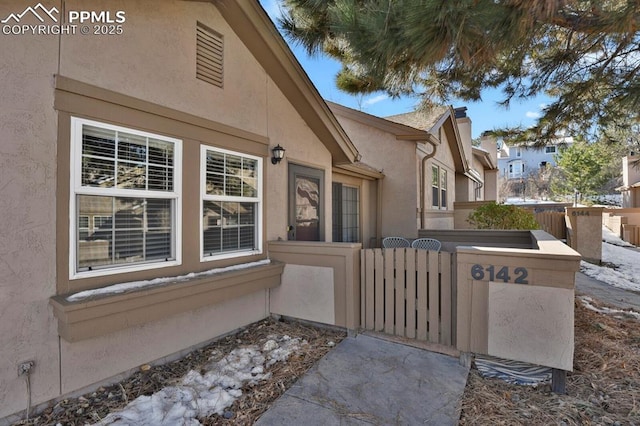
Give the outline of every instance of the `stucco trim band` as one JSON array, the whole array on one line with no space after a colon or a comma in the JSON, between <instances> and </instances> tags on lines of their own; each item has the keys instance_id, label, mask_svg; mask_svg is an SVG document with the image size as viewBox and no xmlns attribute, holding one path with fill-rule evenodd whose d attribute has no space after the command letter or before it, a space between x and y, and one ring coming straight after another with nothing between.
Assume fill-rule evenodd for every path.
<instances>
[{"instance_id":1,"label":"stucco trim band","mask_svg":"<svg viewBox=\"0 0 640 426\"><path fill-rule=\"evenodd\" d=\"M208 276L187 281L175 282L160 286L143 289L124 294L104 295L93 299L76 302L70 302L66 300L67 295L54 296L49 299L55 316L58 320L58 334L70 343L102 335L164 318L176 314L215 304L263 290L280 286L284 263L272 261L270 264Z\"/></svg>"},{"instance_id":2,"label":"stucco trim band","mask_svg":"<svg viewBox=\"0 0 640 426\"><path fill-rule=\"evenodd\" d=\"M104 103L127 108L126 114L118 114L117 119L112 118L119 123L139 127L141 123L147 123L151 115L171 120L154 122L153 131L183 138L187 137L196 140L208 140L210 132L217 133L216 142L225 148L237 150L239 146L248 153L265 157L269 155L268 149L269 141L268 137L243 130L156 104L95 86L59 75L55 76L55 109L82 116L99 117L103 119L110 119L104 115L117 112L106 109ZM134 117L136 112L145 116L145 120ZM131 123L122 123L123 116L131 120ZM221 134L226 135L226 138L220 138Z\"/></svg>"}]
</instances>

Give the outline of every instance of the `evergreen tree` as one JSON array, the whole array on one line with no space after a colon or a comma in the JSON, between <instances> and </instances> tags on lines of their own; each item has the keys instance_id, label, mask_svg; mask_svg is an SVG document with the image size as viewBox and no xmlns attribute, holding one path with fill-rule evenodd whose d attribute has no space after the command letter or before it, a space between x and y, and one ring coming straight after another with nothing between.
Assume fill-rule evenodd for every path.
<instances>
[{"instance_id":1,"label":"evergreen tree","mask_svg":"<svg viewBox=\"0 0 640 426\"><path fill-rule=\"evenodd\" d=\"M608 182L613 178L620 175L621 171L619 152L601 141L590 143L584 140L579 140L567 147L562 149L555 157L557 170L551 177L551 187L554 194L559 195L566 195L573 194L574 190L578 191L581 197L595 195L604 192L608 192L606 187Z\"/></svg>"},{"instance_id":2,"label":"evergreen tree","mask_svg":"<svg viewBox=\"0 0 640 426\"><path fill-rule=\"evenodd\" d=\"M513 99L528 98L544 92L555 100L544 109L536 125L526 131L516 129L501 134L518 140L539 141L549 140L565 129L565 134L595 136L601 129L621 121L637 123L640 104L640 39L638 32L640 21L640 0L285 0L286 12L280 23L285 33L312 53L323 52L342 62L343 68L337 76L337 87L352 93L386 92L393 96L412 95L419 97L425 107L447 101L453 97L475 101L480 99L484 88L500 88L504 95L503 103L506 107Z\"/></svg>"}]
</instances>

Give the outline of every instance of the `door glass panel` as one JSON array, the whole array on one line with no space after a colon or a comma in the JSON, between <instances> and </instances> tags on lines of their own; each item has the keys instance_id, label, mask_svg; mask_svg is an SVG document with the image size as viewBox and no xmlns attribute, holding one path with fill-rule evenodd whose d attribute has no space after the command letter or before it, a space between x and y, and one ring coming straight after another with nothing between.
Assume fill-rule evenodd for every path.
<instances>
[{"instance_id":1,"label":"door glass panel","mask_svg":"<svg viewBox=\"0 0 640 426\"><path fill-rule=\"evenodd\" d=\"M319 217L320 179L297 175L295 177L295 190L296 240L307 241L320 241L320 231L319 227L320 221Z\"/></svg>"}]
</instances>

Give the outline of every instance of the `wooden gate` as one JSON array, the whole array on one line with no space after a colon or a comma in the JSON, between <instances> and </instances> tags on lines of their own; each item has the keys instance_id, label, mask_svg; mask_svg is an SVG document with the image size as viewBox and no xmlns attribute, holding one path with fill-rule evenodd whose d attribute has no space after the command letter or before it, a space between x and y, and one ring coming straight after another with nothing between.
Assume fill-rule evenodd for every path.
<instances>
[{"instance_id":1,"label":"wooden gate","mask_svg":"<svg viewBox=\"0 0 640 426\"><path fill-rule=\"evenodd\" d=\"M361 328L450 346L454 342L453 334L455 329L454 290L451 253L420 250L409 248L369 249L361 251Z\"/></svg>"}]
</instances>

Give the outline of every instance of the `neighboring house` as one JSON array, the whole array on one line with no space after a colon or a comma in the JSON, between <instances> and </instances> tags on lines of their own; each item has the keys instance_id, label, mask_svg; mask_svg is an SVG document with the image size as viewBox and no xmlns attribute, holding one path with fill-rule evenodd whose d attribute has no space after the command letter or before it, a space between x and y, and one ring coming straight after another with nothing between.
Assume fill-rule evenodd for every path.
<instances>
[{"instance_id":1,"label":"neighboring house","mask_svg":"<svg viewBox=\"0 0 640 426\"><path fill-rule=\"evenodd\" d=\"M456 111L449 107L439 107L430 114L416 112L381 118L335 104L328 104L362 156L362 161L383 173L380 207L377 217L380 224L379 236L399 235L415 239L419 229L452 229L454 225L454 202L495 199L497 186L495 154L491 155L488 150L471 147L471 123L463 110L458 111L460 117L456 120Z\"/></svg>"},{"instance_id":2,"label":"neighboring house","mask_svg":"<svg viewBox=\"0 0 640 426\"><path fill-rule=\"evenodd\" d=\"M500 178L508 180L525 178L530 174L545 170L556 165L554 156L558 153L561 148L568 146L572 143L572 138L562 138L550 142L542 147L536 147L527 143L510 146L499 141L498 154L498 167L500 171Z\"/></svg>"},{"instance_id":3,"label":"neighboring house","mask_svg":"<svg viewBox=\"0 0 640 426\"><path fill-rule=\"evenodd\" d=\"M19 362L35 360L30 389L31 404L35 405L110 379L141 365L177 353L269 316L270 289L279 288L284 264L267 261L267 240L367 241L378 236L375 214L380 195L382 173L357 161L359 154L257 1L220 0L213 2L171 0L116 3L126 17L120 35L48 34L0 35L3 39L0 120L3 132L0 160L1 224L0 231L0 342L0 419L26 408L25 379L16 374ZM67 1L64 10L105 10L115 17L114 2ZM25 11L25 2L14 0L0 5L1 19ZM115 289L109 286L130 282L154 286L133 290ZM271 163L272 151L278 144L286 150L281 163ZM344 314L337 312L327 322L345 327ZM60 2L42 1L43 8L61 10ZM39 24L35 16L24 14L21 24ZM232 273L211 273L215 268L234 268ZM304 245L310 258L317 246ZM330 279L352 280L332 273ZM293 268L288 280L298 282Z\"/></svg>"},{"instance_id":4,"label":"neighboring house","mask_svg":"<svg viewBox=\"0 0 640 426\"><path fill-rule=\"evenodd\" d=\"M633 208L640 207L640 156L631 153L630 155L623 158L622 165L622 177L623 185L615 189L620 191L622 196L622 208Z\"/></svg>"}]
</instances>

